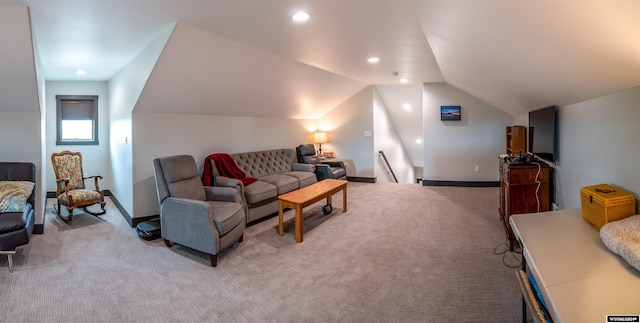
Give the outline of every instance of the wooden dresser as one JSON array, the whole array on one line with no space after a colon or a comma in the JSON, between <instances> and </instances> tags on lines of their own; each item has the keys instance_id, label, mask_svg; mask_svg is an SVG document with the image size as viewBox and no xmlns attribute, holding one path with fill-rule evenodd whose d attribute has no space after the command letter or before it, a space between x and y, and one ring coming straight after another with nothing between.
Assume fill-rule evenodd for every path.
<instances>
[{"instance_id":1,"label":"wooden dresser","mask_svg":"<svg viewBox=\"0 0 640 323\"><path fill-rule=\"evenodd\" d=\"M511 155L522 155L527 153L527 149L525 144L526 132L526 128L523 126L516 125L514 126L506 126L506 154Z\"/></svg>"},{"instance_id":2,"label":"wooden dresser","mask_svg":"<svg viewBox=\"0 0 640 323\"><path fill-rule=\"evenodd\" d=\"M551 169L545 162L524 163L516 163L510 162L508 158L499 158L500 190L500 205L499 209L500 219L503 224L508 241L509 249L514 250L515 237L509 223L510 217L513 214L534 213L548 211L550 210L550 177Z\"/></svg>"}]
</instances>

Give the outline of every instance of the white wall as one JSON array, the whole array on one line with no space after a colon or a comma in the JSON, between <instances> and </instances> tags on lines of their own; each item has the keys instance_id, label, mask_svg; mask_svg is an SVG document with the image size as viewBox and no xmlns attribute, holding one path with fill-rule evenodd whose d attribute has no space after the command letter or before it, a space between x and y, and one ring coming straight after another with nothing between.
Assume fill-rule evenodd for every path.
<instances>
[{"instance_id":1,"label":"white wall","mask_svg":"<svg viewBox=\"0 0 640 323\"><path fill-rule=\"evenodd\" d=\"M513 120L513 125L522 125L526 127L528 129L528 114L524 114L524 115L515 116ZM528 135L528 130L527 131L527 137ZM528 147L527 148L528 150Z\"/></svg>"},{"instance_id":2,"label":"white wall","mask_svg":"<svg viewBox=\"0 0 640 323\"><path fill-rule=\"evenodd\" d=\"M319 117L365 87L366 84L340 75L287 58L281 55L242 43L205 30L185 22L178 22L139 99L150 104L143 106L136 106L137 112L160 113L175 113L230 116L270 117L298 119L309 119Z\"/></svg>"},{"instance_id":3,"label":"white wall","mask_svg":"<svg viewBox=\"0 0 640 323\"><path fill-rule=\"evenodd\" d=\"M181 154L188 154L194 157L202 174L204 160L209 154L222 152L234 153L286 148L295 149L299 144L308 142L310 121L272 118L232 117L200 115L147 113L139 113L133 112L133 136L135 140L133 144L133 174L134 218L160 214L152 165L152 159L160 157Z\"/></svg>"},{"instance_id":4,"label":"white wall","mask_svg":"<svg viewBox=\"0 0 640 323\"><path fill-rule=\"evenodd\" d=\"M34 62L34 48L31 29L31 21L28 6L10 6L0 5L0 42L1 46L0 55L0 111L39 111L36 66Z\"/></svg>"},{"instance_id":5,"label":"white wall","mask_svg":"<svg viewBox=\"0 0 640 323\"><path fill-rule=\"evenodd\" d=\"M374 86L368 86L320 118L317 123L319 129L328 132L330 143L323 145L323 151L333 151L337 158L353 160L356 170L356 176L363 177L375 177L374 167L373 114L373 96ZM365 131L371 132L373 136L364 136Z\"/></svg>"},{"instance_id":6,"label":"white wall","mask_svg":"<svg viewBox=\"0 0 640 323\"><path fill-rule=\"evenodd\" d=\"M603 183L613 184L633 192L637 200L640 192L640 151L638 143L640 136L640 110L637 106L640 102L640 86L583 102L559 107L559 149L556 173L556 182L557 200L561 208L580 207L580 191L581 187Z\"/></svg>"},{"instance_id":7,"label":"white wall","mask_svg":"<svg viewBox=\"0 0 640 323\"><path fill-rule=\"evenodd\" d=\"M41 122L40 111L33 112L0 112L0 127L1 131L0 148L0 161L5 162L31 162L35 164L36 168L36 183L42 183L41 174L39 171L42 167L41 162L40 140L41 136L40 128ZM36 185L35 224L43 224L43 200L42 185Z\"/></svg>"},{"instance_id":8,"label":"white wall","mask_svg":"<svg viewBox=\"0 0 640 323\"><path fill-rule=\"evenodd\" d=\"M506 113L450 85L442 83L424 83L424 104L423 108L424 128L424 165L423 176L424 180L463 181L498 181L498 156L505 153L505 127L513 124L513 118ZM462 121L440 121L440 105L460 105L462 110ZM475 166L480 166L480 171L475 173Z\"/></svg>"},{"instance_id":9,"label":"white wall","mask_svg":"<svg viewBox=\"0 0 640 323\"><path fill-rule=\"evenodd\" d=\"M373 115L374 129L373 133L374 143L374 170L378 182L395 182L393 177L394 174L399 183L415 183L416 178L413 165L409 156L387 110L387 108L374 87L373 94ZM385 165L383 158L379 155L379 151L383 151L389 164ZM389 172L388 168L390 165L393 175Z\"/></svg>"},{"instance_id":10,"label":"white wall","mask_svg":"<svg viewBox=\"0 0 640 323\"><path fill-rule=\"evenodd\" d=\"M423 133L423 119L422 112L424 87L422 83L417 84L396 84L376 85L375 88L384 103L388 115L402 141L404 148L416 170L416 176L422 179L422 168L424 161L424 154L422 141ZM420 143L415 142L419 139Z\"/></svg>"},{"instance_id":11,"label":"white wall","mask_svg":"<svg viewBox=\"0 0 640 323\"><path fill-rule=\"evenodd\" d=\"M148 46L110 80L108 88L110 99L109 117L111 130L110 147L111 154L109 158L112 166L112 173L115 179L112 189L112 193L129 215L133 216L134 212L133 197L133 145L134 139L132 135L133 131L132 111L136 105L149 77L173 30L174 25L167 28L159 35L157 39ZM138 146L146 144L156 144L142 141Z\"/></svg>"},{"instance_id":12,"label":"white wall","mask_svg":"<svg viewBox=\"0 0 640 323\"><path fill-rule=\"evenodd\" d=\"M38 131L40 137L39 146L39 161L35 163L36 165L36 179L38 184L36 190L35 222L35 224L44 224L44 212L46 204L46 182L47 156L44 152L46 151L46 132L42 130L46 128L46 113L47 109L46 100L46 81L44 76L42 73L42 64L40 59L39 50L35 39L36 35L32 35L32 39L34 50L34 64L36 73L36 77L38 98L38 104L40 108L39 118L40 120Z\"/></svg>"},{"instance_id":13,"label":"white wall","mask_svg":"<svg viewBox=\"0 0 640 323\"><path fill-rule=\"evenodd\" d=\"M42 95L44 90L43 79L39 72L39 60L33 58L37 53L32 36L29 8L22 6L0 6L0 42L2 47L0 54L0 161L7 162L32 162L36 167L36 187L35 224L43 224L44 199L42 173L42 152L41 139L43 135L41 131L43 102Z\"/></svg>"},{"instance_id":14,"label":"white wall","mask_svg":"<svg viewBox=\"0 0 640 323\"><path fill-rule=\"evenodd\" d=\"M52 153L67 150L81 152L83 159L83 171L89 175L102 175L103 179L99 181L100 189L104 190L112 187L113 179L110 162L109 139L109 99L106 82L74 81L46 81L46 113L45 127L46 149L44 153L46 162L45 166L46 178L46 191L51 192L56 192L55 176L50 158ZM56 145L56 95L98 95L98 145ZM87 183L91 189L93 183Z\"/></svg>"}]
</instances>

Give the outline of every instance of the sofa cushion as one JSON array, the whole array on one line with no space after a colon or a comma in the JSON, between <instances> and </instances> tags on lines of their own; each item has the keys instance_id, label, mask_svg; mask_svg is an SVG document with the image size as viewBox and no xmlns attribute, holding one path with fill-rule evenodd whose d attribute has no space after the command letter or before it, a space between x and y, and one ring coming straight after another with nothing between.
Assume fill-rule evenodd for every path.
<instances>
[{"instance_id":1,"label":"sofa cushion","mask_svg":"<svg viewBox=\"0 0 640 323\"><path fill-rule=\"evenodd\" d=\"M346 176L346 171L344 168L340 167L332 167L330 168L334 179L339 179Z\"/></svg>"},{"instance_id":2,"label":"sofa cushion","mask_svg":"<svg viewBox=\"0 0 640 323\"><path fill-rule=\"evenodd\" d=\"M100 192L94 190L86 189L74 189L76 190L69 191L68 195L64 192L57 197L64 205L69 205L69 196L71 196L73 203L80 203L101 200L102 196Z\"/></svg>"},{"instance_id":3,"label":"sofa cushion","mask_svg":"<svg viewBox=\"0 0 640 323\"><path fill-rule=\"evenodd\" d=\"M268 175L285 173L292 170L291 165L294 159L294 151L291 149L275 149L275 150L241 153L231 155L237 166L245 172L247 176L251 177L260 178Z\"/></svg>"},{"instance_id":4,"label":"sofa cushion","mask_svg":"<svg viewBox=\"0 0 640 323\"><path fill-rule=\"evenodd\" d=\"M307 164L317 164L322 161L320 157L316 153L314 144L300 144L296 149L299 162Z\"/></svg>"},{"instance_id":5,"label":"sofa cushion","mask_svg":"<svg viewBox=\"0 0 640 323\"><path fill-rule=\"evenodd\" d=\"M209 201L209 203L215 211L214 212L214 222L217 228L221 235L228 233L245 219L244 209L241 203L214 201Z\"/></svg>"},{"instance_id":6,"label":"sofa cushion","mask_svg":"<svg viewBox=\"0 0 640 323\"><path fill-rule=\"evenodd\" d=\"M300 145L299 146L299 150L302 155L307 156L312 156L316 154L315 146L312 144L302 144Z\"/></svg>"},{"instance_id":7,"label":"sofa cushion","mask_svg":"<svg viewBox=\"0 0 640 323\"><path fill-rule=\"evenodd\" d=\"M278 191L276 186L272 184L259 180L249 185L244 187L245 198L246 198L248 204L255 204L267 200L276 198L278 194Z\"/></svg>"},{"instance_id":8,"label":"sofa cushion","mask_svg":"<svg viewBox=\"0 0 640 323\"><path fill-rule=\"evenodd\" d=\"M35 183L28 181L0 181L0 213L9 212L23 212L25 208L27 200L32 193Z\"/></svg>"},{"instance_id":9,"label":"sofa cushion","mask_svg":"<svg viewBox=\"0 0 640 323\"><path fill-rule=\"evenodd\" d=\"M609 222L602 226L600 232L600 236L605 246L614 253L622 257L625 261L636 269L640 271L640 215L634 215L620 220Z\"/></svg>"},{"instance_id":10,"label":"sofa cushion","mask_svg":"<svg viewBox=\"0 0 640 323\"><path fill-rule=\"evenodd\" d=\"M198 173L198 169L192 156L185 155L175 156L164 158L160 161L160 163L162 170L170 196L204 201L206 196L202 182Z\"/></svg>"},{"instance_id":11,"label":"sofa cushion","mask_svg":"<svg viewBox=\"0 0 640 323\"><path fill-rule=\"evenodd\" d=\"M26 225L22 218L22 213L5 213L0 218L0 234L11 232L23 229Z\"/></svg>"},{"instance_id":12,"label":"sofa cushion","mask_svg":"<svg viewBox=\"0 0 640 323\"><path fill-rule=\"evenodd\" d=\"M318 181L317 180L315 173L307 172L294 171L290 172L284 173L284 175L295 177L298 181L298 187L300 188L305 187Z\"/></svg>"},{"instance_id":13,"label":"sofa cushion","mask_svg":"<svg viewBox=\"0 0 640 323\"><path fill-rule=\"evenodd\" d=\"M268 175L260 178L259 180L262 181L267 182L277 187L277 196L294 190L299 188L299 184L298 179L294 177L281 174L271 174L273 175Z\"/></svg>"}]
</instances>

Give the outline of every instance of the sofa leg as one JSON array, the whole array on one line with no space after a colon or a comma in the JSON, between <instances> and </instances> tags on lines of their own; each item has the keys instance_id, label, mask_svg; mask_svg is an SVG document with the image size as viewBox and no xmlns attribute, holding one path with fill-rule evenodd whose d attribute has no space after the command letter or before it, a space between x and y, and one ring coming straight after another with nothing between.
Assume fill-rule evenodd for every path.
<instances>
[{"instance_id":1,"label":"sofa leg","mask_svg":"<svg viewBox=\"0 0 640 323\"><path fill-rule=\"evenodd\" d=\"M245 235L241 235L239 239L238 240L239 242L243 242L243 236Z\"/></svg>"},{"instance_id":2,"label":"sofa leg","mask_svg":"<svg viewBox=\"0 0 640 323\"><path fill-rule=\"evenodd\" d=\"M9 272L12 273L13 273L14 269L13 271L13 263L12 254L8 254L8 260Z\"/></svg>"},{"instance_id":3,"label":"sofa leg","mask_svg":"<svg viewBox=\"0 0 640 323\"><path fill-rule=\"evenodd\" d=\"M13 260L12 255L16 253L15 248L14 250L0 251L0 254L6 254L8 257L8 262L9 272L12 273L13 273Z\"/></svg>"},{"instance_id":4,"label":"sofa leg","mask_svg":"<svg viewBox=\"0 0 640 323\"><path fill-rule=\"evenodd\" d=\"M163 239L164 242L166 246L170 248L171 246L172 248L173 243L170 241L166 239Z\"/></svg>"},{"instance_id":5,"label":"sofa leg","mask_svg":"<svg viewBox=\"0 0 640 323\"><path fill-rule=\"evenodd\" d=\"M215 255L211 254L210 256L211 266L213 267L217 267L217 255Z\"/></svg>"}]
</instances>

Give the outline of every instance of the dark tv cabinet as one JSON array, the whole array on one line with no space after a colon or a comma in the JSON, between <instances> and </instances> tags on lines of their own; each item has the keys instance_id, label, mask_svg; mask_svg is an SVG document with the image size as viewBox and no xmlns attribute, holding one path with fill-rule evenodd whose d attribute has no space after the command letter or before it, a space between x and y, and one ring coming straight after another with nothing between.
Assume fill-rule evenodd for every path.
<instances>
[{"instance_id":1,"label":"dark tv cabinet","mask_svg":"<svg viewBox=\"0 0 640 323\"><path fill-rule=\"evenodd\" d=\"M551 167L547 164L543 162L527 163L518 163L512 162L507 158L499 158L500 192L500 205L499 209L500 219L503 225L508 241L509 250L514 251L515 237L510 225L509 220L512 214L532 213L550 211L550 183Z\"/></svg>"}]
</instances>

